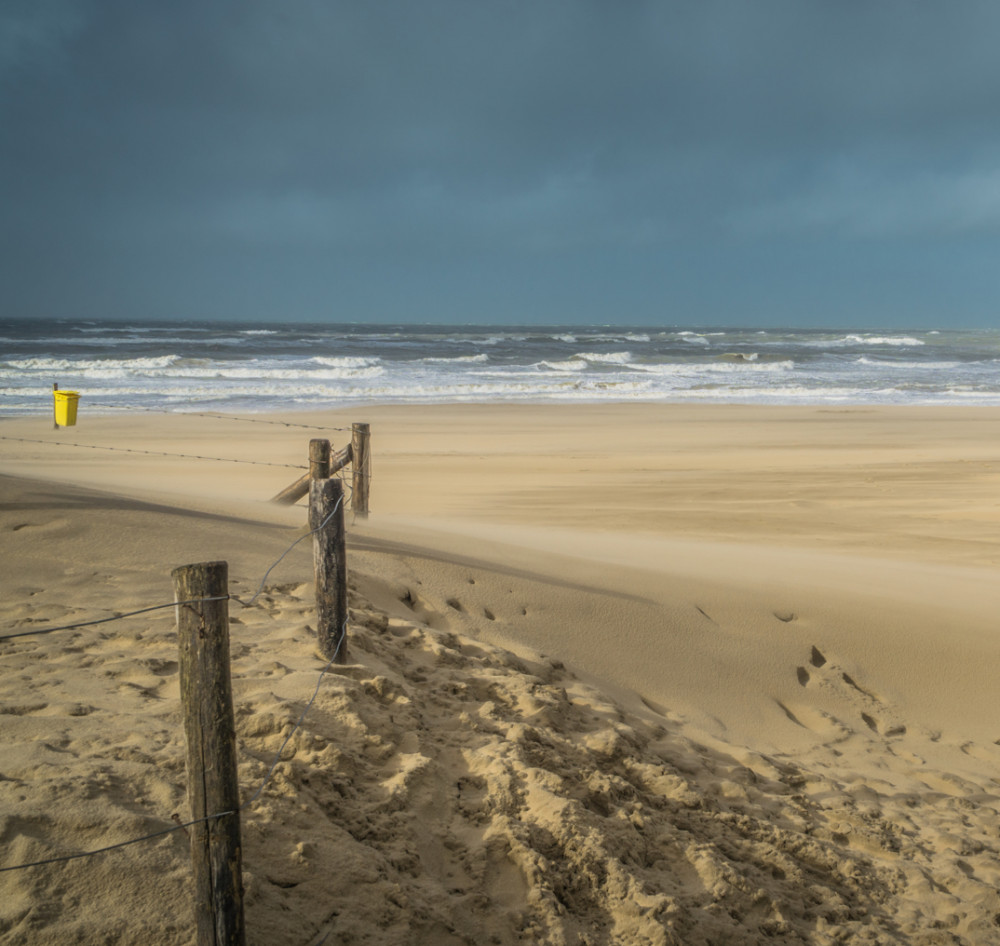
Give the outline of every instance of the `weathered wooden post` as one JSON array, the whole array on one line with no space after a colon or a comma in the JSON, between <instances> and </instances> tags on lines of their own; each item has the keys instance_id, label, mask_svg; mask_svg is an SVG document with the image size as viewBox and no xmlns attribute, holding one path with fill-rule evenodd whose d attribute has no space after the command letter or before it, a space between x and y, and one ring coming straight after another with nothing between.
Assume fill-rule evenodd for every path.
<instances>
[{"instance_id":1,"label":"weathered wooden post","mask_svg":"<svg viewBox=\"0 0 1000 946\"><path fill-rule=\"evenodd\" d=\"M228 563L211 562L182 566L173 571L180 656L180 681L187 749L188 798L194 823L190 828L195 892L196 946L245 946L239 801L230 672L228 612Z\"/></svg>"},{"instance_id":2,"label":"weathered wooden post","mask_svg":"<svg viewBox=\"0 0 1000 946\"><path fill-rule=\"evenodd\" d=\"M317 636L321 653L328 659L341 664L346 663L347 580L343 485L338 477L323 479L312 479L310 488L309 525L313 533L315 589L317 608Z\"/></svg>"},{"instance_id":3,"label":"weathered wooden post","mask_svg":"<svg viewBox=\"0 0 1000 946\"><path fill-rule=\"evenodd\" d=\"M58 383L53 383L53 410L54 430L59 428L56 411L55 400L55 392L57 392L59 388Z\"/></svg>"},{"instance_id":4,"label":"weathered wooden post","mask_svg":"<svg viewBox=\"0 0 1000 946\"><path fill-rule=\"evenodd\" d=\"M311 439L309 445L309 479L324 479L330 477L330 460L331 448L330 441L325 439Z\"/></svg>"},{"instance_id":5,"label":"weathered wooden post","mask_svg":"<svg viewBox=\"0 0 1000 946\"><path fill-rule=\"evenodd\" d=\"M274 496L271 501L279 504L292 505L309 492L309 486L311 479L316 478L312 473L315 468L320 478L334 475L350 463L352 456L352 451L350 443L335 455L330 454L331 449L328 441L318 440L310 441L310 471L303 475L293 483ZM312 444L323 444L327 444L326 451L327 472L323 475L323 446L318 446L314 448ZM316 451L315 462L313 452Z\"/></svg>"},{"instance_id":6,"label":"weathered wooden post","mask_svg":"<svg viewBox=\"0 0 1000 946\"><path fill-rule=\"evenodd\" d=\"M366 423L353 423L352 428L352 461L353 469L352 492L352 511L357 515L363 518L367 518L369 511L369 492L371 473L370 434L370 425Z\"/></svg>"}]
</instances>

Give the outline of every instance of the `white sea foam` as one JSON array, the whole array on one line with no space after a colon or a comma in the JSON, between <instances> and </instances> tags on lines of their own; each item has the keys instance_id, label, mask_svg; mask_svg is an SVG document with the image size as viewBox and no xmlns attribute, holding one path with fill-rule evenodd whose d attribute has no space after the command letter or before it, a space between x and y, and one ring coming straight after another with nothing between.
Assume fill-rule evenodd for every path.
<instances>
[{"instance_id":1,"label":"white sea foam","mask_svg":"<svg viewBox=\"0 0 1000 946\"><path fill-rule=\"evenodd\" d=\"M872 358L865 356L859 356L854 363L861 365L874 367L881 370L900 371L920 371L949 370L965 368L967 369L975 365L985 365L985 362L968 362L964 363L956 362L918 361L912 360L898 361Z\"/></svg>"},{"instance_id":2,"label":"white sea foam","mask_svg":"<svg viewBox=\"0 0 1000 946\"><path fill-rule=\"evenodd\" d=\"M909 336L868 336L848 335L847 340L856 344L887 346L910 347L924 346L926 343L919 339Z\"/></svg>"},{"instance_id":3,"label":"white sea foam","mask_svg":"<svg viewBox=\"0 0 1000 946\"><path fill-rule=\"evenodd\" d=\"M620 351L622 352L602 353L585 352L573 354L573 358L596 364L623 365L629 362L633 359L633 354L628 351Z\"/></svg>"},{"instance_id":4,"label":"white sea foam","mask_svg":"<svg viewBox=\"0 0 1000 946\"><path fill-rule=\"evenodd\" d=\"M91 373L98 375L102 372L110 371L117 372L139 372L165 368L181 360L178 354L130 359L88 359L54 358L43 357L0 361L0 368L10 368L22 371Z\"/></svg>"},{"instance_id":5,"label":"white sea foam","mask_svg":"<svg viewBox=\"0 0 1000 946\"><path fill-rule=\"evenodd\" d=\"M822 340L807 339L801 343L811 347L848 347L871 346L911 347L923 347L926 343L920 339L910 336L889 336L848 334L837 338Z\"/></svg>"},{"instance_id":6,"label":"white sea foam","mask_svg":"<svg viewBox=\"0 0 1000 946\"><path fill-rule=\"evenodd\" d=\"M489 362L489 355L482 353L479 354L451 357L427 357L420 359L420 363L431 364L479 364Z\"/></svg>"},{"instance_id":7,"label":"white sea foam","mask_svg":"<svg viewBox=\"0 0 1000 946\"><path fill-rule=\"evenodd\" d=\"M336 368L361 368L372 367L379 363L381 359L377 357L334 357L316 356L309 359L310 363Z\"/></svg>"},{"instance_id":8,"label":"white sea foam","mask_svg":"<svg viewBox=\"0 0 1000 946\"><path fill-rule=\"evenodd\" d=\"M669 363L630 363L625 366L630 370L660 375L684 377L694 377L704 375L715 375L732 376L742 374L759 374L782 373L795 370L795 363L789 360L768 362L750 361L724 361Z\"/></svg>"},{"instance_id":9,"label":"white sea foam","mask_svg":"<svg viewBox=\"0 0 1000 946\"><path fill-rule=\"evenodd\" d=\"M587 362L583 360L568 360L558 362L544 361L538 362L534 367L547 369L552 371L571 372L578 372L587 370Z\"/></svg>"},{"instance_id":10,"label":"white sea foam","mask_svg":"<svg viewBox=\"0 0 1000 946\"><path fill-rule=\"evenodd\" d=\"M644 333L598 333L600 334L587 334L584 340L588 342L611 343L647 343L651 341L651 335Z\"/></svg>"},{"instance_id":11,"label":"white sea foam","mask_svg":"<svg viewBox=\"0 0 1000 946\"><path fill-rule=\"evenodd\" d=\"M206 368L175 368L163 374L172 378L258 379L265 381L285 380L289 381L304 380L333 380L371 378L381 376L385 370L381 365L333 367L313 369L304 371L300 368L254 367L221 367L217 365Z\"/></svg>"}]
</instances>

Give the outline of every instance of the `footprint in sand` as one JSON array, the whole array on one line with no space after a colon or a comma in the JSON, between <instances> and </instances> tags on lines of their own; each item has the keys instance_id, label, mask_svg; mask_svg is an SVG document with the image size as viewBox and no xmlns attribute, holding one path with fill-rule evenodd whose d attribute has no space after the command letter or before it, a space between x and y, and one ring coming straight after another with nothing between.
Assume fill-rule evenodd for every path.
<instances>
[{"instance_id":1,"label":"footprint in sand","mask_svg":"<svg viewBox=\"0 0 1000 946\"><path fill-rule=\"evenodd\" d=\"M905 734L907 730L905 725L884 718L887 710L880 698L873 692L860 685L849 673L829 663L828 659L816 646L812 644L809 663L816 670L826 670L816 678L826 687L839 690L847 703L855 708L859 714L861 722L872 732L887 738L897 737ZM795 669L799 685L805 687L813 680L813 676L806 667L800 666Z\"/></svg>"},{"instance_id":2,"label":"footprint in sand","mask_svg":"<svg viewBox=\"0 0 1000 946\"><path fill-rule=\"evenodd\" d=\"M403 595L399 597L400 602L404 605L424 624L436 630L450 630L448 618L428 601L408 588ZM459 610L462 610L461 605L455 598L446 603L451 607L459 603Z\"/></svg>"},{"instance_id":3,"label":"footprint in sand","mask_svg":"<svg viewBox=\"0 0 1000 946\"><path fill-rule=\"evenodd\" d=\"M998 760L998 755L997 751L994 747L1000 743L994 743L993 747L989 746L979 746L972 742L966 742L959 747L963 753L973 758L995 764Z\"/></svg>"}]
</instances>

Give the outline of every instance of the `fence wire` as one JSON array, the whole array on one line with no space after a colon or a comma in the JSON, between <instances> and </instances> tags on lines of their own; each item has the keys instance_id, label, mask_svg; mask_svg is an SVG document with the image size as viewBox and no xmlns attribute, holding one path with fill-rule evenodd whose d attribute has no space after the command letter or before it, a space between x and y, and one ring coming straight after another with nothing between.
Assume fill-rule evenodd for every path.
<instances>
[{"instance_id":1,"label":"fence wire","mask_svg":"<svg viewBox=\"0 0 1000 946\"><path fill-rule=\"evenodd\" d=\"M282 742L267 773L255 793L240 805L238 809L222 812L184 822L178 822L170 827L158 830L148 834L88 851L65 855L56 856L44 859L0 868L0 873L15 871L74 860L97 855L161 837L200 823L216 820L242 812L257 800L269 783L277 767L282 760L281 756L288 743L300 728L317 697L323 680L330 668L336 661L346 636L348 624L345 620L334 655L322 669L311 697L292 729ZM196 599L202 601L225 600L217 598ZM177 602L179 604L196 602Z\"/></svg>"},{"instance_id":2,"label":"fence wire","mask_svg":"<svg viewBox=\"0 0 1000 946\"><path fill-rule=\"evenodd\" d=\"M54 857L0 868L0 873L20 870L92 856L161 837L196 824L214 820L243 811L262 794L282 760L281 755L291 739L300 728L317 697L323 680L330 668L335 662L346 639L348 620L344 622L334 655L322 669L311 697L295 725L283 741L275 754L273 761L256 792L236 810L216 813L208 816L177 824L142 836L89 851ZM296 539L267 570L256 593L245 602L233 595L220 596L170 602L100 619L55 627L27 631L1 636L0 640L52 633L58 631L122 620L136 615L178 606L233 599L243 607L250 607L264 591L267 578L273 570L295 546L310 536L322 530L333 518L343 503L343 494L329 513L319 525Z\"/></svg>"},{"instance_id":3,"label":"fence wire","mask_svg":"<svg viewBox=\"0 0 1000 946\"><path fill-rule=\"evenodd\" d=\"M241 459L242 458L226 458L149 450L88 444L57 440L48 440L0 435L0 440L60 446L70 446L79 448L155 456L204 460L293 469L306 470L307 466Z\"/></svg>"},{"instance_id":4,"label":"fence wire","mask_svg":"<svg viewBox=\"0 0 1000 946\"><path fill-rule=\"evenodd\" d=\"M137 407L124 405L95 405L95 409L102 410L151 413L178 416L204 417L212 419L222 419L240 422L277 425L289 428L326 431L349 432L353 429L348 427L322 426L275 420L227 414L216 412L205 412Z\"/></svg>"}]
</instances>

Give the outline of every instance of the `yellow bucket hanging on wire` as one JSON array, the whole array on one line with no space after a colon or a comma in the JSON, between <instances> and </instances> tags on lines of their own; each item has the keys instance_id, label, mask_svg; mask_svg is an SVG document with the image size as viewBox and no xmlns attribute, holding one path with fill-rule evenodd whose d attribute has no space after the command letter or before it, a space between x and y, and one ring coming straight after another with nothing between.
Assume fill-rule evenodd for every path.
<instances>
[{"instance_id":1,"label":"yellow bucket hanging on wire","mask_svg":"<svg viewBox=\"0 0 1000 946\"><path fill-rule=\"evenodd\" d=\"M76 424L79 393L75 391L61 390L53 391L54 401L55 424L59 426L72 426Z\"/></svg>"}]
</instances>

